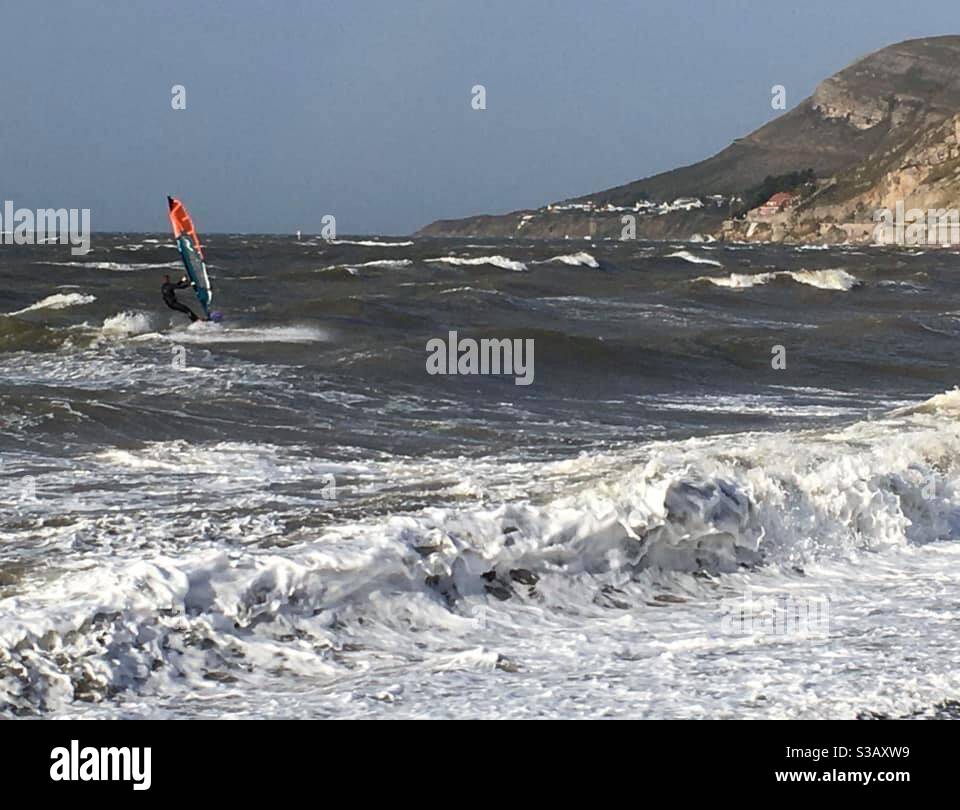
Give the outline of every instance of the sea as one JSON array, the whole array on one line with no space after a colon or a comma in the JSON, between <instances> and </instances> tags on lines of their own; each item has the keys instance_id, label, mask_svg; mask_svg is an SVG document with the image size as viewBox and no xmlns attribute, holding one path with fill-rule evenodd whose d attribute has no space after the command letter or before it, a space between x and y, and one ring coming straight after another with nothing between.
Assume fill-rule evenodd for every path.
<instances>
[{"instance_id":1,"label":"sea","mask_svg":"<svg viewBox=\"0 0 960 810\"><path fill-rule=\"evenodd\" d=\"M58 244L0 248L0 716L38 718L913 718L960 717L960 371L960 254L952 250L573 240L554 241L210 235L204 243L221 323L190 323L159 297L163 274L182 275L178 253L167 234L99 234L83 257ZM525 348L532 379L458 363L431 374L429 344L512 340Z\"/></svg>"}]
</instances>

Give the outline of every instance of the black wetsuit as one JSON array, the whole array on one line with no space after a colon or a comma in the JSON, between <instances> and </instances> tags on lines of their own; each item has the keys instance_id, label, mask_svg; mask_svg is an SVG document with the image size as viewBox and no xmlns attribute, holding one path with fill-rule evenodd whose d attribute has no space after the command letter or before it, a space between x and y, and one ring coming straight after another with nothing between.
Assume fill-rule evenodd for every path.
<instances>
[{"instance_id":1,"label":"black wetsuit","mask_svg":"<svg viewBox=\"0 0 960 810\"><path fill-rule=\"evenodd\" d=\"M176 294L175 290L188 288L192 286L190 282L186 281L182 281L176 284L170 282L166 282L161 286L161 291L165 304L171 309L188 314L192 322L199 320L198 316L188 307L177 300Z\"/></svg>"}]
</instances>

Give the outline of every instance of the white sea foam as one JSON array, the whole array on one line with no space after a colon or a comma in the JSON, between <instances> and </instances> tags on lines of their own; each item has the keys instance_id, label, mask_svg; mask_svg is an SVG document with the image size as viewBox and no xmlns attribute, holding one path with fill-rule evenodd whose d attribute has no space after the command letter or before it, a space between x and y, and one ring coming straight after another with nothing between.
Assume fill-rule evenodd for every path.
<instances>
[{"instance_id":1,"label":"white sea foam","mask_svg":"<svg viewBox=\"0 0 960 810\"><path fill-rule=\"evenodd\" d=\"M285 326L238 328L205 322L198 322L183 329L178 329L171 333L165 333L159 337L179 343L202 344L219 344L236 343L240 344L259 343L312 343L330 340L329 334L323 330L312 326Z\"/></svg>"},{"instance_id":2,"label":"white sea foam","mask_svg":"<svg viewBox=\"0 0 960 810\"><path fill-rule=\"evenodd\" d=\"M413 261L405 259L385 259L359 263L331 265L323 268L320 272L325 272L340 269L345 269L349 271L358 271L365 268L382 269L401 269L412 266Z\"/></svg>"},{"instance_id":3,"label":"white sea foam","mask_svg":"<svg viewBox=\"0 0 960 810\"><path fill-rule=\"evenodd\" d=\"M411 266L413 262L407 259L397 260L385 259L387 260L378 260L349 265L358 268L376 268L399 269Z\"/></svg>"},{"instance_id":4,"label":"white sea foam","mask_svg":"<svg viewBox=\"0 0 960 810\"><path fill-rule=\"evenodd\" d=\"M917 414L943 414L954 418L960 416L960 389L955 388L942 394L936 395L923 402L901 408L893 412L893 415L899 417Z\"/></svg>"},{"instance_id":5,"label":"white sea foam","mask_svg":"<svg viewBox=\"0 0 960 810\"><path fill-rule=\"evenodd\" d=\"M506 294L501 291L494 289L489 289L477 288L470 286L462 286L445 289L440 292L441 295L452 294L463 292L470 292L494 296L503 296Z\"/></svg>"},{"instance_id":6,"label":"white sea foam","mask_svg":"<svg viewBox=\"0 0 960 810\"><path fill-rule=\"evenodd\" d=\"M388 242L369 240L354 241L348 240L329 240L326 244L341 245L347 245L373 247L405 247L414 245L413 241Z\"/></svg>"},{"instance_id":7,"label":"white sea foam","mask_svg":"<svg viewBox=\"0 0 960 810\"><path fill-rule=\"evenodd\" d=\"M154 263L128 263L106 262L48 262L42 264L97 270L105 270L121 272L130 272L148 270L177 269L183 266L178 262Z\"/></svg>"},{"instance_id":8,"label":"white sea foam","mask_svg":"<svg viewBox=\"0 0 960 810\"><path fill-rule=\"evenodd\" d=\"M416 464L447 472L475 502L291 530L259 508L218 520L204 509L148 510L170 491L209 506L221 494L248 493L250 507L283 496L283 485L339 468L305 454L266 446L151 446L142 451L110 450L86 460L85 491L106 475L128 485L125 509L36 529L86 555L85 565L46 567L21 590L0 599L0 706L61 716L199 716L204 714L313 716L497 716L852 717L864 709L900 714L927 707L960 689L954 658L959 545L960 511L960 444L955 391L903 413L826 432L752 434L649 444L626 450L534 465L504 460L426 459ZM753 631L739 637L722 631L721 603L745 594L830 599L830 635L822 640ZM545 485L534 497L509 496L488 485L509 472L519 487Z\"/></svg>"},{"instance_id":9,"label":"white sea foam","mask_svg":"<svg viewBox=\"0 0 960 810\"><path fill-rule=\"evenodd\" d=\"M316 327L296 325L268 327L237 327L209 322L198 322L184 326L177 326L172 330L159 331L155 315L141 312L122 312L106 319L99 331L102 336L108 338L130 338L139 343L158 340L180 344L201 344L312 343L330 340L329 333Z\"/></svg>"},{"instance_id":10,"label":"white sea foam","mask_svg":"<svg viewBox=\"0 0 960 810\"><path fill-rule=\"evenodd\" d=\"M526 264L508 258L500 255L464 258L464 257L449 256L424 260L428 263L439 263L457 266L483 266L487 265L499 267L503 269L519 272L528 270Z\"/></svg>"},{"instance_id":11,"label":"white sea foam","mask_svg":"<svg viewBox=\"0 0 960 810\"><path fill-rule=\"evenodd\" d=\"M848 291L862 284L857 278L845 270L841 269L825 269L821 270L805 270L790 272L789 276L794 280L800 283L826 290Z\"/></svg>"},{"instance_id":12,"label":"white sea foam","mask_svg":"<svg viewBox=\"0 0 960 810\"><path fill-rule=\"evenodd\" d=\"M714 266L717 267L723 267L722 263L715 260L695 255L686 250L680 250L670 254L667 254L666 258L676 258L681 259L690 263Z\"/></svg>"},{"instance_id":13,"label":"white sea foam","mask_svg":"<svg viewBox=\"0 0 960 810\"><path fill-rule=\"evenodd\" d=\"M24 314L28 312L45 309L60 310L75 306L79 306L91 303L96 301L96 297L88 294L72 293L67 294L53 294L23 309L8 313L12 316Z\"/></svg>"},{"instance_id":14,"label":"white sea foam","mask_svg":"<svg viewBox=\"0 0 960 810\"><path fill-rule=\"evenodd\" d=\"M126 337L145 334L154 331L153 316L145 312L125 311L109 317L105 320L100 330L101 334L105 337L112 338Z\"/></svg>"},{"instance_id":15,"label":"white sea foam","mask_svg":"<svg viewBox=\"0 0 960 810\"><path fill-rule=\"evenodd\" d=\"M693 281L709 282L717 286L738 289L747 289L756 286L767 284L776 277L776 273L741 274L733 273L728 276L722 277L699 277Z\"/></svg>"}]
</instances>

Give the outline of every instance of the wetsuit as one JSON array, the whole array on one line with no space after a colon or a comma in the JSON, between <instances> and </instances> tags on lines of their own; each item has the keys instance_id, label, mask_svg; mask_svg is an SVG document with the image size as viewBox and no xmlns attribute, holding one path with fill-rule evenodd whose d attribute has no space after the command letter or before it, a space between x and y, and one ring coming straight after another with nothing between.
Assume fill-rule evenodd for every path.
<instances>
[{"instance_id":1,"label":"wetsuit","mask_svg":"<svg viewBox=\"0 0 960 810\"><path fill-rule=\"evenodd\" d=\"M188 288L192 286L190 282L186 281L182 281L176 284L170 282L166 282L162 285L161 290L164 302L171 309L188 314L192 322L199 320L198 316L188 307L177 300L176 294L175 290Z\"/></svg>"}]
</instances>

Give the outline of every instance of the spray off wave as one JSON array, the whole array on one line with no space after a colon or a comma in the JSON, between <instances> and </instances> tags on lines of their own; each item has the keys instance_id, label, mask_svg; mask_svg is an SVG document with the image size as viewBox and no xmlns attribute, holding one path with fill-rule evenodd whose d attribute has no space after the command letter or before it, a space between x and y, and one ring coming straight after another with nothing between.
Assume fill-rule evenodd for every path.
<instances>
[{"instance_id":1,"label":"spray off wave","mask_svg":"<svg viewBox=\"0 0 960 810\"><path fill-rule=\"evenodd\" d=\"M57 293L49 296L25 308L12 312L6 314L10 316L15 316L25 314L29 312L46 309L55 310L60 310L76 306L81 306L96 301L96 297L88 294L72 293Z\"/></svg>"}]
</instances>

